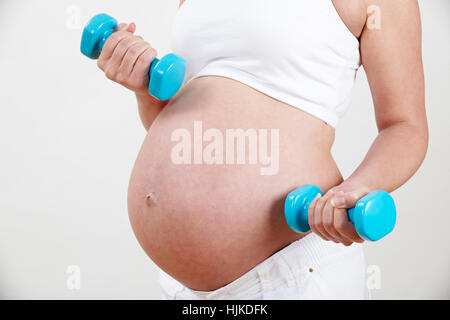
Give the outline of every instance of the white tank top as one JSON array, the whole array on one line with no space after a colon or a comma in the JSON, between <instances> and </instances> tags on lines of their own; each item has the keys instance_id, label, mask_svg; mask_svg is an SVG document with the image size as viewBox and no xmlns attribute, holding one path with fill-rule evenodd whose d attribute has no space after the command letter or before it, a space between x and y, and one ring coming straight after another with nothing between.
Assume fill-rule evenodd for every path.
<instances>
[{"instance_id":1,"label":"white tank top","mask_svg":"<svg viewBox=\"0 0 450 320\"><path fill-rule=\"evenodd\" d=\"M186 0L176 15L173 27L172 42L173 52L185 58L188 66L185 83L201 76L212 75L227 77L238 81L278 100L300 109L321 119L332 126L336 126L348 107L357 70L360 65L359 42L342 21L331 0Z\"/></svg>"}]
</instances>

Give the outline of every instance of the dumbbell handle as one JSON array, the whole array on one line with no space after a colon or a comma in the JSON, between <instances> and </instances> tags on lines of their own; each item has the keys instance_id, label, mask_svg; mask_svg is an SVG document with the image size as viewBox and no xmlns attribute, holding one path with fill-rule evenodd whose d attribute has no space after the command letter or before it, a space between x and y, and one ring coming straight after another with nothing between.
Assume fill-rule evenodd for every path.
<instances>
[{"instance_id":1,"label":"dumbbell handle","mask_svg":"<svg viewBox=\"0 0 450 320\"><path fill-rule=\"evenodd\" d=\"M354 224L354 221L355 207L354 207L346 210L349 221L353 224ZM304 212L307 213L310 205L315 198L311 197L307 197L305 200L304 205ZM307 216L303 216L302 219L303 220L307 223L308 223L308 216L306 215ZM318 195L319 193L322 197L323 195L322 191L318 190Z\"/></svg>"},{"instance_id":2,"label":"dumbbell handle","mask_svg":"<svg viewBox=\"0 0 450 320\"><path fill-rule=\"evenodd\" d=\"M351 208L346 209L347 213L347 216L349 220L353 225L354 223L354 219L355 207ZM308 211L310 205L314 199L313 197L312 199L310 199L306 200L305 205L306 211ZM321 196L323 196L323 194L324 193L320 192Z\"/></svg>"}]
</instances>

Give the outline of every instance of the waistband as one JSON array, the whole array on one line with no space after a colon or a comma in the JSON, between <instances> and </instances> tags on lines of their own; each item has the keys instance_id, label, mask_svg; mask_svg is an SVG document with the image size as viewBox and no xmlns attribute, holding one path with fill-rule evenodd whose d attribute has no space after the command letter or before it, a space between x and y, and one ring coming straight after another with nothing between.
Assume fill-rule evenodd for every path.
<instances>
[{"instance_id":1,"label":"waistband","mask_svg":"<svg viewBox=\"0 0 450 320\"><path fill-rule=\"evenodd\" d=\"M213 291L198 291L186 288L192 294L202 299L225 299L230 296L238 300L242 295L249 296L261 290L261 287L276 287L280 282L284 282L289 286L294 284L300 273L306 274L336 258L361 250L361 244L354 244L349 247L329 241L325 241L315 234L312 233L294 242L275 253L243 275L232 282L224 286ZM283 276L274 276L275 273Z\"/></svg>"}]
</instances>

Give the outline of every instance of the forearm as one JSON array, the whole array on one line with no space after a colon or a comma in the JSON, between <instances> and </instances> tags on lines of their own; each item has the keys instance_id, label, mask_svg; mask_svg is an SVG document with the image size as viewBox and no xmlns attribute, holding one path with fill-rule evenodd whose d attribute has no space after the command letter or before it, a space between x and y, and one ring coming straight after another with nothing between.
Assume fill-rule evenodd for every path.
<instances>
[{"instance_id":1,"label":"forearm","mask_svg":"<svg viewBox=\"0 0 450 320\"><path fill-rule=\"evenodd\" d=\"M372 145L363 161L350 177L345 182L365 186L369 191L378 190L383 190L391 192L402 185L418 170L424 159L428 146L428 130L426 124L420 126L411 124L407 122L399 122L381 130Z\"/></svg>"},{"instance_id":2,"label":"forearm","mask_svg":"<svg viewBox=\"0 0 450 320\"><path fill-rule=\"evenodd\" d=\"M144 94L136 94L137 101L139 114L143 125L146 131L148 131L153 122L158 115L167 103L169 101L162 101L158 100L150 95L146 93Z\"/></svg>"}]
</instances>

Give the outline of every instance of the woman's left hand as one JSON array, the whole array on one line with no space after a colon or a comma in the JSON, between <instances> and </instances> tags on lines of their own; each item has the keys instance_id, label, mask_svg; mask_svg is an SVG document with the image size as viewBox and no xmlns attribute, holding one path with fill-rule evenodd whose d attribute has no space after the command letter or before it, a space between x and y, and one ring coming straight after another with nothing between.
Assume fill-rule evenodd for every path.
<instances>
[{"instance_id":1,"label":"woman's left hand","mask_svg":"<svg viewBox=\"0 0 450 320\"><path fill-rule=\"evenodd\" d=\"M365 242L357 233L353 224L349 221L346 209L354 207L359 200L370 192L367 187L350 181L344 181L343 183L330 189L324 196L318 195L310 205L308 213L308 221L312 231L318 235L323 239L327 241L331 241L349 246L355 242L360 243Z\"/></svg>"}]
</instances>

